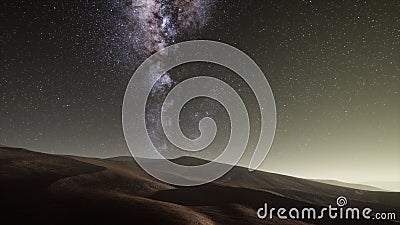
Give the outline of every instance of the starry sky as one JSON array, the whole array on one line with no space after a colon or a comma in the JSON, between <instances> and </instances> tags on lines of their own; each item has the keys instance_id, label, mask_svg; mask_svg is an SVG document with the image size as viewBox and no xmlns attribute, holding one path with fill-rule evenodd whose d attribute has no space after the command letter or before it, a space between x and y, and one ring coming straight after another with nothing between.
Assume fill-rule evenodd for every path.
<instances>
[{"instance_id":1,"label":"starry sky","mask_svg":"<svg viewBox=\"0 0 400 225\"><path fill-rule=\"evenodd\" d=\"M278 118L275 140L268 156L261 168L269 171L309 178L332 179L355 183L371 184L393 190L400 190L400 106L399 102L400 76L400 1L320 1L202 0L186 1L174 0L48 1L17 1L5 0L0 3L0 46L1 61L0 92L0 143L49 153L104 157L129 154L123 136L121 121L121 107L126 86L137 67L150 55L166 46L186 40L201 39L220 41L236 47L247 53L260 67L266 75L275 97ZM222 68L202 64L185 65L165 75L155 86L149 98L147 119L152 140L161 148L168 149L159 127L157 109L168 91L181 81L198 73L212 72L238 90L243 98L252 101L253 97L240 79ZM181 114L187 123L181 126L187 137L196 137L199 133L195 122L205 116L215 116L221 141L214 143L212 149L220 149L227 137L229 121L226 113L218 103L205 99L190 102ZM252 123L257 128L257 115ZM257 114L257 109L250 114Z\"/></svg>"}]
</instances>

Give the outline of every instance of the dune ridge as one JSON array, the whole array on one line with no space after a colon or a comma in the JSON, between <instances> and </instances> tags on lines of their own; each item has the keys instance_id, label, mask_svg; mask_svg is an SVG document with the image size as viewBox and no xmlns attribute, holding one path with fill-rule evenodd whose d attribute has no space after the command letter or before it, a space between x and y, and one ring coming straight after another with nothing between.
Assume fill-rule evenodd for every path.
<instances>
[{"instance_id":1,"label":"dune ridge","mask_svg":"<svg viewBox=\"0 0 400 225\"><path fill-rule=\"evenodd\" d=\"M320 208L330 204L334 205L338 196L346 196L351 205L361 207L368 206L383 212L400 212L400 193L361 190L321 183L309 180L258 171L250 173L246 168L236 167L215 182L197 187L177 187L160 182L147 174L130 157L119 157L107 159L98 159L70 156L49 155L16 148L0 147L0 154L0 211L4 213L0 221L4 224L123 224L127 223L140 224L331 224L380 224L375 221L356 220L352 221L334 220L316 220L308 221L269 219L262 220L256 217L256 210L266 202L272 206L311 207ZM186 157L173 160L182 164L201 163L201 160ZM382 224L399 224L398 221L383 221Z\"/></svg>"}]
</instances>

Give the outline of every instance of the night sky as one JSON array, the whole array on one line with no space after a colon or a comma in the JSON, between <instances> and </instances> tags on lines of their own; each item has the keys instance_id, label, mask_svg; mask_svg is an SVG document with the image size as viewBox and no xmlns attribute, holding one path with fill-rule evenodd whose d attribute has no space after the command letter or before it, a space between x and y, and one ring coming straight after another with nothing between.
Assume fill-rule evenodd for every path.
<instances>
[{"instance_id":1,"label":"night sky","mask_svg":"<svg viewBox=\"0 0 400 225\"><path fill-rule=\"evenodd\" d=\"M135 69L150 55L166 46L186 40L201 39L220 41L236 47L247 53L260 67L266 75L275 97L278 121L275 139L269 155L261 168L269 171L310 178L333 179L356 183L373 184L384 188L400 190L400 95L400 1L249 1L195 0L190 3L178 0L88 1L17 1L5 0L0 3L1 32L0 37L1 70L0 85L0 143L49 153L104 157L129 154L123 136L121 121L121 107L126 86ZM162 99L166 92L184 78L197 72L206 73L212 66L191 65L166 75L151 95L147 118L151 120L152 111L158 108L156 99ZM183 129L189 137L196 137L198 132L195 121L207 115L215 115L225 123L226 114L215 102L204 100L202 108L193 104L187 106L192 113ZM219 68L213 68L233 86L241 87L240 80ZM152 140L158 140L160 146L164 145L156 125L150 121L149 131L154 130ZM242 94L251 98L245 89Z\"/></svg>"}]
</instances>

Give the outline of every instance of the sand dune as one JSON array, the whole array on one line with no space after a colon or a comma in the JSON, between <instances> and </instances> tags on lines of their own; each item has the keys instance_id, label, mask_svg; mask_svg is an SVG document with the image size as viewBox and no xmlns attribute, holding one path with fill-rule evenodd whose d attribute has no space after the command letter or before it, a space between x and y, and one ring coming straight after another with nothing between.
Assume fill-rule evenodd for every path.
<instances>
[{"instance_id":1,"label":"sand dune","mask_svg":"<svg viewBox=\"0 0 400 225\"><path fill-rule=\"evenodd\" d=\"M220 179L212 183L195 187L177 187L163 183L149 176L129 157L119 157L108 159L96 159L79 157L50 155L16 148L0 147L0 200L1 224L400 224L395 221L384 221L380 223L373 221L318 220L306 221L280 220L278 218L259 220L256 215L256 210L266 202L275 207L324 207L330 204L334 205L338 196L346 196L352 206L372 208L382 212L400 212L400 193L368 191L336 186L303 179L258 171L250 173L246 168L236 167ZM201 160L189 158L181 158L174 160L181 164L199 164Z\"/></svg>"},{"instance_id":2,"label":"sand dune","mask_svg":"<svg viewBox=\"0 0 400 225\"><path fill-rule=\"evenodd\" d=\"M373 191L388 191L383 189L368 185L360 184L355 184L344 182L342 182L334 180L314 180L314 181L327 184L331 184L332 185L345 187L362 190Z\"/></svg>"}]
</instances>

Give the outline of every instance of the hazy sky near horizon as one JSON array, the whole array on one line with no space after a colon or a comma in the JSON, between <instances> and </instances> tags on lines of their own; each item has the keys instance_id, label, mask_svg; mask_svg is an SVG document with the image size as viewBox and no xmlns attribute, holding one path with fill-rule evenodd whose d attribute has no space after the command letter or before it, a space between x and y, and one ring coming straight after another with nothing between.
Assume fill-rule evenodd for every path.
<instances>
[{"instance_id":1,"label":"hazy sky near horizon","mask_svg":"<svg viewBox=\"0 0 400 225\"><path fill-rule=\"evenodd\" d=\"M0 3L1 30L0 125L0 143L51 153L103 157L130 154L124 141L121 123L121 106L126 86L132 74L144 59L158 49L184 40L205 39L220 41L236 47L247 53L260 67L266 75L275 97L278 121L274 143L261 169L274 172L309 178L332 179L355 183L381 183L383 188L400 190L400 14L400 1L248 1L196 0L196 5L177 7L170 1L160 0L159 6L143 7L140 0L126 1L121 0L103 1L17 1L5 0ZM227 137L226 113L214 101L204 101L202 108L194 104L188 106L189 115L183 130L190 138L199 135L195 121L207 115L220 119L220 139L214 147L219 148ZM198 72L202 73L212 68L195 65L171 73L165 89L173 87L175 83ZM232 74L220 68L214 68L234 86L240 86L240 81ZM155 123L153 140L159 141L158 146L165 146ZM146 27L160 30L154 33L146 31ZM157 91L152 97L154 103L159 96ZM251 100L244 87L243 94ZM249 160L249 152L243 160Z\"/></svg>"}]
</instances>

